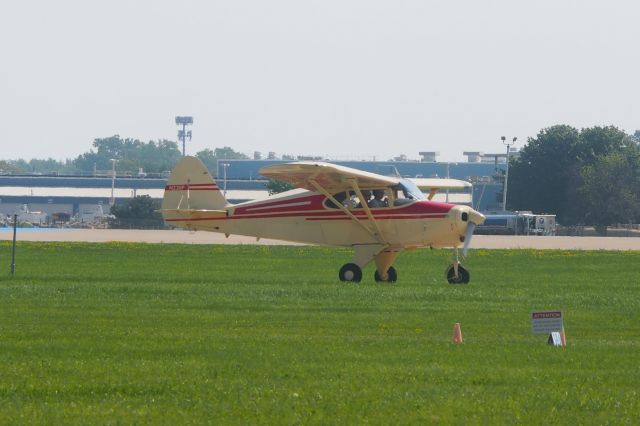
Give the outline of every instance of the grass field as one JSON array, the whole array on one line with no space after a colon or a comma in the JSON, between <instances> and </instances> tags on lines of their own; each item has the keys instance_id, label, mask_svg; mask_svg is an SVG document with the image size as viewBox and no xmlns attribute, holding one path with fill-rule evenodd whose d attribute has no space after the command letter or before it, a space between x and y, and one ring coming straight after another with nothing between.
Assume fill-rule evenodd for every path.
<instances>
[{"instance_id":1,"label":"grass field","mask_svg":"<svg viewBox=\"0 0 640 426\"><path fill-rule=\"evenodd\" d=\"M640 252L510 251L474 250L466 263L473 277L469 286L448 286L443 276L451 253L427 250L403 253L396 262L400 281L394 285L374 283L371 265L359 285L338 283L336 270L350 258L350 251L313 247L226 246L56 243L20 243L18 249L16 277L9 277L10 245L0 242L0 377L0 423L165 424L423 424L428 423L539 424L636 424L640 423ZM531 335L530 312L556 308L564 312L568 346L564 349L547 346L545 335ZM465 342L460 346L451 344L453 323L460 321Z\"/></svg>"}]
</instances>

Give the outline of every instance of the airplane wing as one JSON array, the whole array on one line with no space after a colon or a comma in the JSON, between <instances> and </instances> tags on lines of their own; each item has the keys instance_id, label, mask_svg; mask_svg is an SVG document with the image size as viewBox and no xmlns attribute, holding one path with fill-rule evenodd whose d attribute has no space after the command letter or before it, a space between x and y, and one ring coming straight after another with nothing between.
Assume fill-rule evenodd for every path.
<instances>
[{"instance_id":1,"label":"airplane wing","mask_svg":"<svg viewBox=\"0 0 640 426\"><path fill-rule=\"evenodd\" d=\"M420 189L424 190L439 189L437 190L444 189L459 190L471 188L472 184L466 181L454 179L434 178L409 178L409 180L416 184Z\"/></svg>"},{"instance_id":2,"label":"airplane wing","mask_svg":"<svg viewBox=\"0 0 640 426\"><path fill-rule=\"evenodd\" d=\"M355 179L360 190L382 188L397 185L401 180L397 178L384 176L351 168L323 162L295 162L268 166L260 169L260 174L271 179L287 182L298 188L310 190L316 190L315 186L310 181L314 181L327 191L331 193L347 190L352 188L350 181Z\"/></svg>"},{"instance_id":3,"label":"airplane wing","mask_svg":"<svg viewBox=\"0 0 640 426\"><path fill-rule=\"evenodd\" d=\"M423 191L429 193L428 198L431 201L439 190L466 190L470 191L472 184L466 181L454 179L434 178L409 178L408 180L412 181L415 184Z\"/></svg>"}]
</instances>

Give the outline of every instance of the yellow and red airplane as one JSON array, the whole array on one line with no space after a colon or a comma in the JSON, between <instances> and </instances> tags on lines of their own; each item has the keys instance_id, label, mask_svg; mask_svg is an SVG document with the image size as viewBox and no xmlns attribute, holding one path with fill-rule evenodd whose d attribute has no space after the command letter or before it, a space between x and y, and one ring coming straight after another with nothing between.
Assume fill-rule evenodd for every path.
<instances>
[{"instance_id":1,"label":"yellow and red airplane","mask_svg":"<svg viewBox=\"0 0 640 426\"><path fill-rule=\"evenodd\" d=\"M167 223L182 228L265 238L324 245L352 247L354 252L352 261L342 266L338 274L341 281L360 282L362 278L362 269L374 260L376 267L374 278L380 282L395 282L398 276L393 264L399 252L420 247L452 247L454 251L453 263L447 269L446 276L449 283L469 283L470 273L459 262L458 249L462 244L465 257L475 226L484 223L485 216L467 206L432 201L437 189L458 187L453 180L436 180L437 186L429 185L429 179L407 179L385 176L323 162L299 162L279 164L261 168L260 173L265 177L290 183L296 188L264 199L235 204L229 203L203 163L195 157L184 157L173 170L166 184L161 213ZM421 189L431 190L426 198Z\"/></svg>"}]
</instances>

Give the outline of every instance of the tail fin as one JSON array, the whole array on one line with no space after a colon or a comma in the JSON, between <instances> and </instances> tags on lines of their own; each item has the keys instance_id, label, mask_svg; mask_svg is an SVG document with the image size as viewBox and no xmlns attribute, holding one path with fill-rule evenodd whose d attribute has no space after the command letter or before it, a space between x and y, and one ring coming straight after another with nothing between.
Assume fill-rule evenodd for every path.
<instances>
[{"instance_id":1,"label":"tail fin","mask_svg":"<svg viewBox=\"0 0 640 426\"><path fill-rule=\"evenodd\" d=\"M212 177L203 163L195 157L185 157L179 161L170 174L165 190L161 208L164 219L168 222L180 217L191 216L200 212L222 212L229 205Z\"/></svg>"}]
</instances>

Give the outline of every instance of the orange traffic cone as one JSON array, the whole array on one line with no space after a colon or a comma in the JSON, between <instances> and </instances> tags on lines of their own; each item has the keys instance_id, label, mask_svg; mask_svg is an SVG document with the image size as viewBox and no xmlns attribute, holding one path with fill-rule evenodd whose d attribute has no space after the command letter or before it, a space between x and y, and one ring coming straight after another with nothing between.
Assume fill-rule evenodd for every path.
<instances>
[{"instance_id":1,"label":"orange traffic cone","mask_svg":"<svg viewBox=\"0 0 640 426\"><path fill-rule=\"evenodd\" d=\"M463 339L461 331L460 323L456 323L454 324L453 335L453 343L456 344L461 344L463 341Z\"/></svg>"},{"instance_id":2,"label":"orange traffic cone","mask_svg":"<svg viewBox=\"0 0 640 426\"><path fill-rule=\"evenodd\" d=\"M563 347L566 347L566 338L564 328L563 326L560 332L560 334L561 342Z\"/></svg>"}]
</instances>

